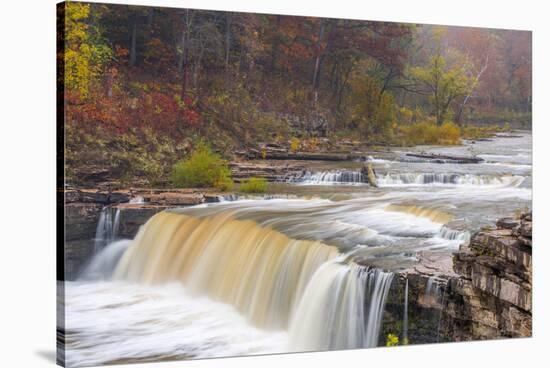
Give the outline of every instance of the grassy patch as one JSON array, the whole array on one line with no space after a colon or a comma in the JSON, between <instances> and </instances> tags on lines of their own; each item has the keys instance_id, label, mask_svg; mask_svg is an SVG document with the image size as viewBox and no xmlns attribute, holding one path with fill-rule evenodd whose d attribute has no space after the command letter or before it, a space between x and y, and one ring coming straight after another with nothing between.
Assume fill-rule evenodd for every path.
<instances>
[{"instance_id":1,"label":"grassy patch","mask_svg":"<svg viewBox=\"0 0 550 368\"><path fill-rule=\"evenodd\" d=\"M268 185L266 178L262 178L253 177L246 180L241 184L239 189L241 192L248 193L265 193L267 189Z\"/></svg>"}]
</instances>

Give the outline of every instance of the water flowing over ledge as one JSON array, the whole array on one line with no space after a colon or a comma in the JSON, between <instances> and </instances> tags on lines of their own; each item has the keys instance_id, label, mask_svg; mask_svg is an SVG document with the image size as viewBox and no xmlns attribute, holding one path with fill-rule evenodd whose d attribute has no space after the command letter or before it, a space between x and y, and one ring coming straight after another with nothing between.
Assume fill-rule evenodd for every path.
<instances>
[{"instance_id":1,"label":"water flowing over ledge","mask_svg":"<svg viewBox=\"0 0 550 368\"><path fill-rule=\"evenodd\" d=\"M385 302L393 277L392 273L356 264L353 260L354 252L344 255L337 248L318 241L293 239L269 227L263 227L251 220L236 220L231 213L224 212L202 218L171 212L161 212L149 220L142 228L134 240L113 242L98 253L83 274L83 279L103 279L114 273L114 279L150 284L181 282L191 296L199 298L203 296L231 305L253 325L268 330L289 330L288 351L318 350L369 347L377 346Z\"/></svg>"},{"instance_id":2,"label":"water flowing over ledge","mask_svg":"<svg viewBox=\"0 0 550 368\"><path fill-rule=\"evenodd\" d=\"M423 185L444 186L493 186L516 187L521 185L524 180L524 176L514 175L483 175L451 173L387 173L385 174L377 174L376 179L378 185L383 187L402 186L419 186ZM347 170L343 171L334 171L306 172L301 176L289 178L286 182L302 185L368 185L367 177L360 171Z\"/></svg>"},{"instance_id":3,"label":"water flowing over ledge","mask_svg":"<svg viewBox=\"0 0 550 368\"><path fill-rule=\"evenodd\" d=\"M212 298L232 305L255 325L266 328L287 329L290 316L314 272L326 261L337 256L339 250L316 241L292 239L270 228L258 226L254 221L235 220L225 213L202 219L176 213L164 212L156 215L145 225L119 263L115 272L115 278L150 283L181 281L195 295L207 295Z\"/></svg>"}]
</instances>

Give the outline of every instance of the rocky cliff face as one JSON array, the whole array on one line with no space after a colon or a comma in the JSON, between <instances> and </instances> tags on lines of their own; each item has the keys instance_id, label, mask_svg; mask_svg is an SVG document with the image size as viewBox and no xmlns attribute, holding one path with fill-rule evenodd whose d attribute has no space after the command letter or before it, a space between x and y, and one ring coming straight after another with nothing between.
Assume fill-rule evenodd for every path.
<instances>
[{"instance_id":1,"label":"rocky cliff face","mask_svg":"<svg viewBox=\"0 0 550 368\"><path fill-rule=\"evenodd\" d=\"M134 237L140 226L144 224L148 219L158 212L164 210L168 206L156 205L143 205L121 204L108 207L95 203L87 203L78 202L65 205L65 242L64 246L65 256L65 262L64 264L66 280L75 280L83 268L90 260L94 253L95 239L97 226L102 212L105 208L110 208L114 211L119 211L119 224L117 233L117 237L130 239Z\"/></svg>"},{"instance_id":2,"label":"rocky cliff face","mask_svg":"<svg viewBox=\"0 0 550 368\"><path fill-rule=\"evenodd\" d=\"M77 278L80 272L87 263L92 258L97 228L102 212L108 209L112 211L118 211L118 220L117 237L130 239L134 237L140 226L156 213L170 207L191 205L220 200L215 193L206 193L191 189L171 190L150 190L146 189L113 191L80 189L76 190L71 189L64 192L65 205L64 210L65 229L64 238L64 274L66 280L73 280ZM129 203L139 197L147 204Z\"/></svg>"},{"instance_id":3,"label":"rocky cliff face","mask_svg":"<svg viewBox=\"0 0 550 368\"><path fill-rule=\"evenodd\" d=\"M450 263L448 256L421 256L419 264L396 275L388 297L379 343L384 344L388 334L399 336L399 344L407 343L416 344L450 341L465 341L513 337L531 337L532 317L532 218L530 213L522 215L519 220L508 218L500 219L493 228L486 228L473 235L469 243L464 243L454 255ZM408 294L405 300L405 293L407 288Z\"/></svg>"},{"instance_id":4,"label":"rocky cliff face","mask_svg":"<svg viewBox=\"0 0 550 368\"><path fill-rule=\"evenodd\" d=\"M484 229L473 236L469 245L464 244L454 256L454 271L459 275L450 279L447 292L449 297L445 307L445 313L448 318L447 333L452 340L490 339L504 337L522 337L531 336L532 318L532 214L522 214L520 221L509 218L498 220L496 228Z\"/></svg>"}]
</instances>

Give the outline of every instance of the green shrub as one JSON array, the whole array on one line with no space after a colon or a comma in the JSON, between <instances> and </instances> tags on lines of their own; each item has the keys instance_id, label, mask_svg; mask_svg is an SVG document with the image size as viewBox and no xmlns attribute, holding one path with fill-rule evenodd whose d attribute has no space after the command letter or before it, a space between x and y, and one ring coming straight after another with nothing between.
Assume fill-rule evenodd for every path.
<instances>
[{"instance_id":1,"label":"green shrub","mask_svg":"<svg viewBox=\"0 0 550 368\"><path fill-rule=\"evenodd\" d=\"M400 132L404 141L407 145L454 145L460 143L461 131L459 127L453 123L447 122L439 126L431 122L421 122L400 127Z\"/></svg>"},{"instance_id":2,"label":"green shrub","mask_svg":"<svg viewBox=\"0 0 550 368\"><path fill-rule=\"evenodd\" d=\"M266 178L261 178L253 177L246 180L241 184L239 189L241 192L250 193L265 193L267 189L268 184Z\"/></svg>"},{"instance_id":3,"label":"green shrub","mask_svg":"<svg viewBox=\"0 0 550 368\"><path fill-rule=\"evenodd\" d=\"M389 333L386 338L386 346L388 347L395 346L399 345L399 338L397 335L390 333Z\"/></svg>"},{"instance_id":4,"label":"green shrub","mask_svg":"<svg viewBox=\"0 0 550 368\"><path fill-rule=\"evenodd\" d=\"M204 143L200 142L192 154L188 159L178 162L174 167L171 178L172 183L178 187L213 187L222 190L229 190L233 185L230 170L226 163L219 155L215 153Z\"/></svg>"}]
</instances>

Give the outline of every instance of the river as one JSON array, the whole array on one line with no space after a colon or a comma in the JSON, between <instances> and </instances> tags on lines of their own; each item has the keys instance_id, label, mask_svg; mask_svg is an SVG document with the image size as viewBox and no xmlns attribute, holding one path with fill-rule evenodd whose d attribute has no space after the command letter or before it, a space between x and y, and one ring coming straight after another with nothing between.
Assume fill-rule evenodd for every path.
<instances>
[{"instance_id":1,"label":"river","mask_svg":"<svg viewBox=\"0 0 550 368\"><path fill-rule=\"evenodd\" d=\"M386 298L395 273L414 267L424 255L435 254L446 260L476 229L493 224L496 219L531 207L532 138L530 132L515 132L511 135L449 147L398 148L370 156L378 180L378 189L365 184L360 172L361 162L333 163L312 163L310 172L286 182L271 185L270 195L263 198L250 197L166 211L156 215L142 228L134 240L116 240L101 249L81 280L65 283L66 362L70 367L126 362L217 357L314 350L372 347L379 345L379 331ZM436 163L407 156L409 152L481 157L485 162L476 164Z\"/></svg>"}]
</instances>

